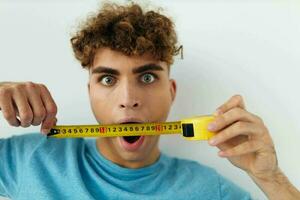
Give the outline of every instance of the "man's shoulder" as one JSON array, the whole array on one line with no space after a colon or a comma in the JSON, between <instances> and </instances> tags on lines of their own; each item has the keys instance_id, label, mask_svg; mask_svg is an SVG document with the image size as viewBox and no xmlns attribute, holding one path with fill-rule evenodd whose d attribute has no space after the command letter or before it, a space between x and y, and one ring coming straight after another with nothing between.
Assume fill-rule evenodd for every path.
<instances>
[{"instance_id":1,"label":"man's shoulder","mask_svg":"<svg viewBox=\"0 0 300 200\"><path fill-rule=\"evenodd\" d=\"M12 149L17 149L24 150L28 148L31 149L35 148L35 147L44 142L46 137L41 135L42 134L34 133L30 133L26 134L18 135L13 135L9 137L0 139L0 143L2 148L6 147Z\"/></svg>"},{"instance_id":2,"label":"man's shoulder","mask_svg":"<svg viewBox=\"0 0 300 200\"><path fill-rule=\"evenodd\" d=\"M217 172L217 170L209 166L194 160L184 158L172 157L173 161L173 166L176 166L179 176L184 177L181 179L188 179L190 183L194 184L198 189L208 193L212 191L217 192L222 199L251 199L250 194L241 188L230 180L226 178Z\"/></svg>"},{"instance_id":3,"label":"man's shoulder","mask_svg":"<svg viewBox=\"0 0 300 200\"><path fill-rule=\"evenodd\" d=\"M44 136L40 133L34 132L30 132L32 133L26 133L19 135L13 135L5 139L18 143L22 143L30 141L33 143L40 142L48 137Z\"/></svg>"},{"instance_id":4,"label":"man's shoulder","mask_svg":"<svg viewBox=\"0 0 300 200\"><path fill-rule=\"evenodd\" d=\"M52 140L46 136L41 134L41 133L36 132L32 132L30 133L26 133L19 135L13 135L7 138L3 139L0 140L3 142L8 142L12 144L13 145L21 145L24 147L36 147L45 143L53 142L53 140Z\"/></svg>"},{"instance_id":5,"label":"man's shoulder","mask_svg":"<svg viewBox=\"0 0 300 200\"><path fill-rule=\"evenodd\" d=\"M41 134L41 133L34 132L32 133L28 133L20 135L14 135L8 138L2 139L0 141L1 146L3 147L5 146L13 150L17 153L22 154L29 156L35 153L42 152L59 152L64 150L62 149L71 148L76 149L82 140L78 139L65 139L49 138L46 136Z\"/></svg>"}]
</instances>

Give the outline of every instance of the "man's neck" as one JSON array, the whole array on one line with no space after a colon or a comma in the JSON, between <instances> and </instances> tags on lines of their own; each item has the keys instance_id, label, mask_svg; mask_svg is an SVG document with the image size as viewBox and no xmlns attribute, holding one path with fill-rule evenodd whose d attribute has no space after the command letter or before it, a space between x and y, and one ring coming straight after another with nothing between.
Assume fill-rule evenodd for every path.
<instances>
[{"instance_id":1,"label":"man's neck","mask_svg":"<svg viewBox=\"0 0 300 200\"><path fill-rule=\"evenodd\" d=\"M143 160L135 161L125 160L121 158L118 154L113 152L111 149L111 148L106 142L102 142L102 141L99 137L97 140L97 150L107 159L114 163L119 165L123 167L130 168L134 169L139 168L145 167L150 165L156 162L158 159L160 155L160 152L158 146L155 147L150 154L150 156Z\"/></svg>"}]
</instances>

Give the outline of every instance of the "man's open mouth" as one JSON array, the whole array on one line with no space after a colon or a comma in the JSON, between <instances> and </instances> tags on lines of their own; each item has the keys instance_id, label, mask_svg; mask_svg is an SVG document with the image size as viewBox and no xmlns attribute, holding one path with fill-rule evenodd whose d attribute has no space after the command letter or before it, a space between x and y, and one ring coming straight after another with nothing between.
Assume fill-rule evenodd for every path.
<instances>
[{"instance_id":1,"label":"man's open mouth","mask_svg":"<svg viewBox=\"0 0 300 200\"><path fill-rule=\"evenodd\" d=\"M124 140L129 143L133 143L137 141L141 136L123 136Z\"/></svg>"},{"instance_id":2,"label":"man's open mouth","mask_svg":"<svg viewBox=\"0 0 300 200\"><path fill-rule=\"evenodd\" d=\"M127 142L132 144L133 143L137 141L141 136L123 136L124 140ZM140 123L138 122L126 122L124 123L121 124L131 124Z\"/></svg>"},{"instance_id":3,"label":"man's open mouth","mask_svg":"<svg viewBox=\"0 0 300 200\"><path fill-rule=\"evenodd\" d=\"M127 150L132 151L137 150L142 144L144 140L144 136L122 136L121 139L121 143L124 149L125 148ZM124 123L121 124L128 124L141 123L139 122L126 122Z\"/></svg>"}]
</instances>

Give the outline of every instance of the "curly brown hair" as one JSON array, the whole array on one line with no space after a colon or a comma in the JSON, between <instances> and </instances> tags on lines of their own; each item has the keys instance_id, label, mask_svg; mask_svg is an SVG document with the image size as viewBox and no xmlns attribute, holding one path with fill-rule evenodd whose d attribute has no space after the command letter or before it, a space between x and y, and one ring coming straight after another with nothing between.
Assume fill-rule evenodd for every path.
<instances>
[{"instance_id":1,"label":"curly brown hair","mask_svg":"<svg viewBox=\"0 0 300 200\"><path fill-rule=\"evenodd\" d=\"M174 24L171 19L159 13L152 10L145 12L142 9L140 5L132 2L126 5L118 5L114 3L105 2L99 12L91 16L79 27L79 29L71 39L72 47L76 58L80 61L83 68L89 68L92 66L96 50L103 47L108 47L112 49L123 53L128 56L135 55L142 55L145 53L149 53L155 59L165 61L170 66L173 62L173 56L177 55L182 46L177 47L177 36L174 28Z\"/></svg>"}]
</instances>

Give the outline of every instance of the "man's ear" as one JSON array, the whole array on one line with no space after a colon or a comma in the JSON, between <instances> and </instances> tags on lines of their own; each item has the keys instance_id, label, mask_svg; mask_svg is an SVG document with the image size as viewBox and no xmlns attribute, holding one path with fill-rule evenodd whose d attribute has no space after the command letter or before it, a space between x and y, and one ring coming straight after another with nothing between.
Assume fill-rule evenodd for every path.
<instances>
[{"instance_id":1,"label":"man's ear","mask_svg":"<svg viewBox=\"0 0 300 200\"><path fill-rule=\"evenodd\" d=\"M177 85L175 80L173 79L168 80L170 81L170 90L172 102L173 103L175 99L177 90Z\"/></svg>"}]
</instances>

